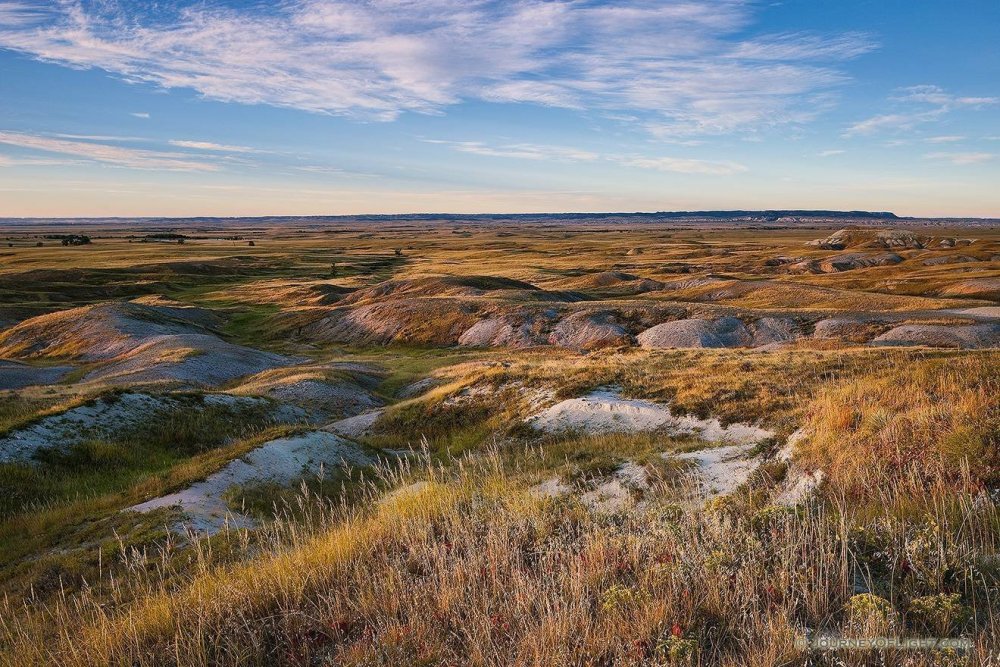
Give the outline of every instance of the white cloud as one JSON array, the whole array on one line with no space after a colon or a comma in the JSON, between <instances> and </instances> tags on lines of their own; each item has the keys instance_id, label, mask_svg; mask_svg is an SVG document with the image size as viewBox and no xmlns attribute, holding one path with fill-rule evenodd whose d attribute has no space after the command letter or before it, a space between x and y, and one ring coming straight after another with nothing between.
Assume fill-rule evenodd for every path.
<instances>
[{"instance_id":1,"label":"white cloud","mask_svg":"<svg viewBox=\"0 0 1000 667\"><path fill-rule=\"evenodd\" d=\"M918 85L901 89L895 99L905 102L920 102L950 109L958 107L974 107L978 108L997 104L1000 98L990 97L957 96L949 93L937 85Z\"/></svg>"},{"instance_id":2,"label":"white cloud","mask_svg":"<svg viewBox=\"0 0 1000 667\"><path fill-rule=\"evenodd\" d=\"M262 152L257 149L245 146L220 144L212 142L187 140L169 140L169 144L177 147L197 150L230 153L255 153Z\"/></svg>"},{"instance_id":3,"label":"white cloud","mask_svg":"<svg viewBox=\"0 0 1000 667\"><path fill-rule=\"evenodd\" d=\"M103 163L132 168L177 171L213 171L219 168L210 163L193 160L182 154L124 147L102 143L70 140L40 135L36 135L16 132L0 131L0 144L36 151L72 156Z\"/></svg>"},{"instance_id":4,"label":"white cloud","mask_svg":"<svg viewBox=\"0 0 1000 667\"><path fill-rule=\"evenodd\" d=\"M925 142L934 144L958 142L966 139L966 137L958 135L943 135L939 136L929 137L925 139Z\"/></svg>"},{"instance_id":5,"label":"white cloud","mask_svg":"<svg viewBox=\"0 0 1000 667\"><path fill-rule=\"evenodd\" d=\"M148 141L141 137L110 135L80 134L62 133L58 133L53 136L60 138L88 141L107 142L115 143L116 142L135 142Z\"/></svg>"},{"instance_id":6,"label":"white cloud","mask_svg":"<svg viewBox=\"0 0 1000 667\"><path fill-rule=\"evenodd\" d=\"M650 169L669 172L695 174L718 175L729 175L747 171L747 167L738 163L730 161L713 161L696 159L669 157L633 157L612 158L624 166L646 169Z\"/></svg>"},{"instance_id":7,"label":"white cloud","mask_svg":"<svg viewBox=\"0 0 1000 667\"><path fill-rule=\"evenodd\" d=\"M925 158L940 161L945 161L955 165L968 165L981 163L993 160L997 155L985 152L936 152L923 155Z\"/></svg>"},{"instance_id":8,"label":"white cloud","mask_svg":"<svg viewBox=\"0 0 1000 667\"><path fill-rule=\"evenodd\" d=\"M137 118L144 119L150 119L151 115L147 112L131 112L130 115Z\"/></svg>"},{"instance_id":9,"label":"white cloud","mask_svg":"<svg viewBox=\"0 0 1000 667\"><path fill-rule=\"evenodd\" d=\"M0 155L0 166L6 167L15 166L40 167L56 167L73 166L85 164L85 161L81 160L57 158L26 157L16 158Z\"/></svg>"},{"instance_id":10,"label":"white cloud","mask_svg":"<svg viewBox=\"0 0 1000 667\"><path fill-rule=\"evenodd\" d=\"M854 123L844 133L845 137L867 135L886 130L890 130L898 132L911 130L918 125L935 121L954 111L964 109L980 109L998 104L1000 98L961 96L954 95L937 86L931 85L920 85L900 89L889 99L898 105L905 107L903 111L879 115ZM911 111L916 104L917 108Z\"/></svg>"},{"instance_id":11,"label":"white cloud","mask_svg":"<svg viewBox=\"0 0 1000 667\"><path fill-rule=\"evenodd\" d=\"M739 43L729 55L734 58L754 60L801 60L848 59L858 57L875 49L876 45L873 37L865 33L851 33L830 37L815 34L785 33Z\"/></svg>"},{"instance_id":12,"label":"white cloud","mask_svg":"<svg viewBox=\"0 0 1000 667\"><path fill-rule=\"evenodd\" d=\"M447 145L458 151L484 156L533 160L548 160L568 162L589 162L601 160L629 167L679 173L718 175L727 175L747 171L746 166L730 161L717 161L672 157L652 157L629 155L604 155L590 151L568 147L520 143L494 146L482 142L470 141L452 141L425 139L427 143Z\"/></svg>"},{"instance_id":13,"label":"white cloud","mask_svg":"<svg viewBox=\"0 0 1000 667\"><path fill-rule=\"evenodd\" d=\"M818 157L829 157L843 154L847 151L840 149L832 149L828 150L825 150L818 153Z\"/></svg>"},{"instance_id":14,"label":"white cloud","mask_svg":"<svg viewBox=\"0 0 1000 667\"><path fill-rule=\"evenodd\" d=\"M21 2L8 1L6 2L0 2L0 27L8 26L9 27L31 25L45 18L45 13L41 8Z\"/></svg>"},{"instance_id":15,"label":"white cloud","mask_svg":"<svg viewBox=\"0 0 1000 667\"><path fill-rule=\"evenodd\" d=\"M490 146L482 142L462 141L423 140L427 143L448 145L461 152L485 156L534 160L583 161L591 161L599 158L598 154L588 151L569 147L522 143L509 144L497 146Z\"/></svg>"},{"instance_id":16,"label":"white cloud","mask_svg":"<svg viewBox=\"0 0 1000 667\"><path fill-rule=\"evenodd\" d=\"M623 0L610 6L572 0L367 0L292 0L251 7L199 2L161 3L155 15L143 15L135 4L105 0L65 0L49 5L42 24L0 26L0 46L70 67L103 69L130 81L150 82L165 88L190 88L210 99L388 120L405 111L432 113L467 99L629 112L663 136L741 132L809 120L830 103L827 92L847 79L835 65L875 48L870 36L858 33L826 35L797 33L743 37L751 31L754 5L736 0L675 1Z\"/></svg>"},{"instance_id":17,"label":"white cloud","mask_svg":"<svg viewBox=\"0 0 1000 667\"><path fill-rule=\"evenodd\" d=\"M935 112L925 113L903 113L879 115L853 124L845 131L844 136L868 135L883 130L890 130L899 131L912 129L915 125L932 120L941 114Z\"/></svg>"}]
</instances>

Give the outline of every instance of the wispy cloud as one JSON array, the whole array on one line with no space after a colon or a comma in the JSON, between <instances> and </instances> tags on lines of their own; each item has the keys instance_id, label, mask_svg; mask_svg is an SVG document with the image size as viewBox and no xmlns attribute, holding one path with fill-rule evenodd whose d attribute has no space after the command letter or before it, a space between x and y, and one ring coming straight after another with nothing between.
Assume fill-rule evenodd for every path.
<instances>
[{"instance_id":1,"label":"wispy cloud","mask_svg":"<svg viewBox=\"0 0 1000 667\"><path fill-rule=\"evenodd\" d=\"M0 155L0 166L5 167L60 167L81 165L86 164L86 160L62 158L22 157L17 158Z\"/></svg>"},{"instance_id":2,"label":"wispy cloud","mask_svg":"<svg viewBox=\"0 0 1000 667\"><path fill-rule=\"evenodd\" d=\"M258 153L263 151L250 147L235 145L228 145L205 141L183 140L169 140L169 144L177 147L197 150L228 153Z\"/></svg>"},{"instance_id":3,"label":"wispy cloud","mask_svg":"<svg viewBox=\"0 0 1000 667\"><path fill-rule=\"evenodd\" d=\"M427 143L446 145L460 152L492 157L533 160L549 160L567 162L590 162L600 160L628 167L680 173L716 175L727 175L747 171L746 166L730 161L717 161L675 157L653 157L634 155L610 155L569 147L532 144L510 144L494 146L479 141L453 141L425 139Z\"/></svg>"},{"instance_id":4,"label":"wispy cloud","mask_svg":"<svg viewBox=\"0 0 1000 667\"><path fill-rule=\"evenodd\" d=\"M941 114L932 112L917 114L888 114L878 115L852 124L845 132L845 136L867 135L883 130L907 130L913 128L916 124L931 120Z\"/></svg>"},{"instance_id":5,"label":"wispy cloud","mask_svg":"<svg viewBox=\"0 0 1000 667\"><path fill-rule=\"evenodd\" d=\"M940 136L927 137L924 142L936 144L957 142L965 140L966 136L956 135L944 135Z\"/></svg>"},{"instance_id":6,"label":"wispy cloud","mask_svg":"<svg viewBox=\"0 0 1000 667\"><path fill-rule=\"evenodd\" d=\"M472 99L625 112L665 137L731 133L808 121L829 104L829 91L848 79L837 64L876 48L873 39L864 33L752 35L755 5L731 0L660 2L629 0L606 4L560 0L431 0L419 3L408 0L285 0L258 12L260 6L197 2L163 3L155 13L143 14L139 5L103 0L66 0L48 5L43 21L0 25L0 47L71 67L104 69L129 81L149 82L167 88L190 88L211 99L389 120L404 112L437 113L447 106ZM14 16L17 4L0 1Z\"/></svg>"},{"instance_id":7,"label":"wispy cloud","mask_svg":"<svg viewBox=\"0 0 1000 667\"><path fill-rule=\"evenodd\" d=\"M457 151L485 156L534 160L583 161L590 161L598 159L599 155L593 152L569 147L522 143L508 144L496 146L491 146L482 142L470 141L450 141L427 139L426 143L449 145Z\"/></svg>"},{"instance_id":8,"label":"wispy cloud","mask_svg":"<svg viewBox=\"0 0 1000 667\"><path fill-rule=\"evenodd\" d=\"M829 157L843 154L847 151L840 149L831 149L827 150L819 151L818 156L821 157Z\"/></svg>"},{"instance_id":9,"label":"wispy cloud","mask_svg":"<svg viewBox=\"0 0 1000 667\"><path fill-rule=\"evenodd\" d=\"M130 115L137 118L144 119L150 119L151 117L150 113L146 112L131 112Z\"/></svg>"},{"instance_id":10,"label":"wispy cloud","mask_svg":"<svg viewBox=\"0 0 1000 667\"><path fill-rule=\"evenodd\" d=\"M919 85L900 89L896 99L905 102L920 102L950 109L961 107L970 107L979 108L997 104L1000 98L994 97L958 96L947 92L939 86L933 85Z\"/></svg>"},{"instance_id":11,"label":"wispy cloud","mask_svg":"<svg viewBox=\"0 0 1000 667\"><path fill-rule=\"evenodd\" d=\"M0 27L6 27L29 26L45 19L45 11L38 6L16 1L8 1L4 2L0 2Z\"/></svg>"},{"instance_id":12,"label":"wispy cloud","mask_svg":"<svg viewBox=\"0 0 1000 667\"><path fill-rule=\"evenodd\" d=\"M0 144L36 151L72 156L98 162L137 169L148 169L178 171L213 171L219 168L210 162L198 161L182 154L126 147L104 143L63 139L54 137L16 132L0 131Z\"/></svg>"},{"instance_id":13,"label":"wispy cloud","mask_svg":"<svg viewBox=\"0 0 1000 667\"><path fill-rule=\"evenodd\" d=\"M830 37L815 34L797 33L786 33L767 36L742 42L737 45L729 55L734 58L756 60L838 60L855 58L876 49L876 43L873 37L866 33L855 32Z\"/></svg>"},{"instance_id":14,"label":"wispy cloud","mask_svg":"<svg viewBox=\"0 0 1000 667\"><path fill-rule=\"evenodd\" d=\"M963 96L954 95L937 86L931 85L920 85L900 89L889 99L906 110L874 116L850 125L844 133L846 137L873 134L877 132L888 130L897 132L910 130L919 125L938 120L953 111L961 109L979 109L995 105L1000 102L1000 98Z\"/></svg>"},{"instance_id":15,"label":"wispy cloud","mask_svg":"<svg viewBox=\"0 0 1000 667\"><path fill-rule=\"evenodd\" d=\"M627 157L611 158L615 161L625 166L646 169L678 173L714 175L728 175L748 171L747 166L731 161L715 161L685 158L669 157L649 157L633 156Z\"/></svg>"},{"instance_id":16,"label":"wispy cloud","mask_svg":"<svg viewBox=\"0 0 1000 667\"><path fill-rule=\"evenodd\" d=\"M118 142L142 142L148 140L141 137L113 135L81 134L64 133L53 134L53 136L64 139L115 143Z\"/></svg>"},{"instance_id":17,"label":"wispy cloud","mask_svg":"<svg viewBox=\"0 0 1000 667\"><path fill-rule=\"evenodd\" d=\"M925 158L940 161L944 161L956 165L968 165L981 163L993 160L996 156L995 154L986 152L936 152L923 155Z\"/></svg>"}]
</instances>

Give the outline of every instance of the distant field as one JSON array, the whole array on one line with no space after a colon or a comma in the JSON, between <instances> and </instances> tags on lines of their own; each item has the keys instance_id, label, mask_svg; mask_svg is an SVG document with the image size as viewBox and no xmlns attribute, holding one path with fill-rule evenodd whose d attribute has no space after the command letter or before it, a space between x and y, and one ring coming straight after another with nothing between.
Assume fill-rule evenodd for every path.
<instances>
[{"instance_id":1,"label":"distant field","mask_svg":"<svg viewBox=\"0 0 1000 667\"><path fill-rule=\"evenodd\" d=\"M993 664L1000 648L1000 230L988 222L872 219L538 219L232 220L7 224L0 234L0 658L10 664L305 664L650 665L839 664L795 647L803 635L966 637L975 647L965 654L887 652L887 664ZM90 241L63 244L68 233Z\"/></svg>"}]
</instances>

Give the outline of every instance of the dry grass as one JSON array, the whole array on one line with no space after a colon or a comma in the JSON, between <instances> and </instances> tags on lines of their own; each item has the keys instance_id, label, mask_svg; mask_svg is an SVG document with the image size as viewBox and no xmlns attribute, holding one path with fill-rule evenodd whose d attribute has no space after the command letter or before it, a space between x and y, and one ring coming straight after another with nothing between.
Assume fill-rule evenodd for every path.
<instances>
[{"instance_id":1,"label":"dry grass","mask_svg":"<svg viewBox=\"0 0 1000 667\"><path fill-rule=\"evenodd\" d=\"M5 613L4 642L21 664L132 665L314 664L631 665L677 664L772 665L799 659L792 641L802 631L854 631L847 606L859 582L887 600L901 633L920 635L922 617L912 601L955 592L963 616L948 628L978 637L977 654L982 659L997 648L998 611L988 591L996 591L998 572L982 569L997 556L999 515L996 506L961 493L919 521L901 521L889 512L856 518L846 505L815 506L801 513L720 511L681 513L670 503L622 515L595 516L574 500L543 500L530 495L496 454L465 464L458 473L426 470L427 483L351 509L315 507L308 529L278 522L247 564L214 567L208 545L198 546L199 566L180 583L167 565L151 575L138 559L117 582L121 604L83 595L30 615ZM917 656L913 664L937 664L938 656ZM892 506L892 491L883 491L885 507Z\"/></svg>"},{"instance_id":2,"label":"dry grass","mask_svg":"<svg viewBox=\"0 0 1000 667\"><path fill-rule=\"evenodd\" d=\"M856 494L900 476L901 471L910 471L926 483L943 480L955 485L968 478L980 485L995 486L1000 478L1000 361L996 353L925 359L890 364L878 373L870 373L861 380L842 381L823 388L809 406L805 426L811 435L800 449L802 461L827 472L844 491Z\"/></svg>"},{"instance_id":3,"label":"dry grass","mask_svg":"<svg viewBox=\"0 0 1000 667\"><path fill-rule=\"evenodd\" d=\"M689 665L865 664L877 656L806 656L792 646L801 632L972 637L977 649L953 662L988 665L1000 651L1000 513L996 500L1000 353L857 348L831 341L804 341L782 351L613 349L582 355L556 348L514 351L422 347L479 316L472 310L523 306L527 297L466 294L488 275L555 291L610 270L661 281L712 277L712 285L638 295L606 289L584 294L595 307L650 308L752 317L783 310L806 322L847 310L899 311L986 304L972 299L941 299L950 283L1000 275L996 261L926 266L915 250L900 264L835 274L791 275L774 257L818 258L832 254L802 245L832 230L700 230L650 225L472 226L387 223L369 228L239 230L255 239L255 247L213 236L176 244L134 244L113 230L85 248L16 247L0 267L0 303L33 312L156 293L216 309L227 318L222 333L231 340L308 356L317 361L365 361L386 369L377 393L392 404L369 437L376 446L425 445L425 465L383 472L333 503L306 495L260 531L230 531L211 540L167 538L118 514L120 507L204 477L274 434L262 434L179 461L110 495L77 498L17 516L0 529L20 564L3 570L5 598L0 611L0 663L24 665ZM793 512L769 506L769 487L756 481L704 509L684 506L671 485L677 474L658 454L679 444L655 434L536 438L520 425L540 402L576 396L603 385L618 385L627 396L666 401L675 411L767 426L783 436L806 427L795 462L826 471L826 485L810 505ZM339 293L392 280L411 287L412 307L399 315L402 334L367 339L409 341L410 346L341 345L306 335L310 325L338 310ZM615 514L595 514L574 496L543 500L530 491L539 478L600 479L626 459L660 467L646 504ZM0 407L0 430L85 400L81 387L67 386L23 391ZM47 592L19 594L32 559L52 564ZM885 664L944 665L952 655L878 653ZM396 401L396 390L433 373L438 386L417 398ZM996 230L983 230L976 256L987 260L1000 249ZM94 551L87 567L63 566L61 557ZM316 368L289 377L335 380L340 374ZM389 301L370 290L374 312ZM440 284L454 291L443 312ZM256 378L263 383L286 375L276 370ZM124 531L112 549L108 529Z\"/></svg>"},{"instance_id":4,"label":"dry grass","mask_svg":"<svg viewBox=\"0 0 1000 667\"><path fill-rule=\"evenodd\" d=\"M470 454L452 466L392 472L349 506L302 499L294 520L279 520L263 533L227 536L227 541L248 544L242 558L217 560L208 541L187 549L197 557L193 567L177 558L133 555L108 570L98 592L66 597L53 606L7 611L2 642L22 664L237 664L704 665L794 664L805 659L792 644L803 631L926 636L931 622L942 636L970 636L978 642L969 664L985 664L998 647L1000 512L982 487L997 467L982 455L997 451L992 441L961 437L974 431L984 438L995 436L996 355L892 351L817 356L810 375L805 357L760 354L750 369L729 352L641 354L642 361L615 355L561 360L529 358L508 365L469 363L438 372L445 384L410 406L432 407L476 385L472 378L540 383L561 366L569 386L617 379L634 391L659 393L676 382L690 402L737 377L753 377L752 389L718 404L751 406L794 373L798 380L792 408L777 411L777 421L803 414L813 434L798 454L801 462L824 465L831 481L815 503L796 513L771 507L752 490L699 511L680 510L668 485L659 488L651 505L613 515L595 515L572 497L548 501L532 495L527 486L541 475L602 475L624 457L639 459L667 446L651 437L622 435L554 442L535 449L511 445ZM888 664L939 665L943 655L889 653ZM886 461L886 448L895 442L917 465ZM883 620L857 616L872 605L889 609ZM383 497L382 486L403 487L417 479L426 484ZM979 443L987 449L954 449L956 443ZM854 596L869 590L876 603Z\"/></svg>"}]
</instances>

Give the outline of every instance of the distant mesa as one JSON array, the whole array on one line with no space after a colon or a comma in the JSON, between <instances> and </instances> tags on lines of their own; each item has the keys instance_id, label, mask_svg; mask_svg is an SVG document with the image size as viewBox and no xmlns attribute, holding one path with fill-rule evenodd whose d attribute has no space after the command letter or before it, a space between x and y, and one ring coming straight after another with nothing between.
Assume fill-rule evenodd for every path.
<instances>
[{"instance_id":1,"label":"distant mesa","mask_svg":"<svg viewBox=\"0 0 1000 667\"><path fill-rule=\"evenodd\" d=\"M305 227L377 222L460 223L465 227L496 224L504 221L521 224L533 222L654 222L671 221L770 224L782 226L794 225L801 221L853 222L880 225L888 224L900 219L896 214L886 211L854 211L787 209L762 210L712 210L690 211L622 212L508 213L480 214L436 213L309 216L267 216L232 218L228 217L140 218L47 218L45 223L83 223L111 226L121 223L128 228L178 228L185 226L209 230L215 228L223 228L236 222L243 226L268 226L288 224ZM40 224L38 218L5 218L3 224L11 226L28 226ZM512 234L506 230L498 230L497 237L508 237Z\"/></svg>"}]
</instances>

